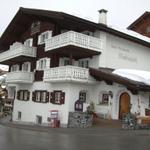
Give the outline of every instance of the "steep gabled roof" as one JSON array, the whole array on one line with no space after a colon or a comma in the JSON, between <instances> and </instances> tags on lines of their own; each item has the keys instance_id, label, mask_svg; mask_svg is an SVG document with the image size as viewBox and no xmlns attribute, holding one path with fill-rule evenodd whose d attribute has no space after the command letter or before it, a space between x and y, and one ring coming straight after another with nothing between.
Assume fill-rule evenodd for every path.
<instances>
[{"instance_id":1,"label":"steep gabled roof","mask_svg":"<svg viewBox=\"0 0 150 150\"><path fill-rule=\"evenodd\" d=\"M105 81L109 83L112 82L112 83L115 82L119 84L121 84L127 87L129 90L134 91L141 91L150 92L150 86L145 84L145 83L135 81L121 76L113 73L111 72L113 71L107 68L100 68L98 69L92 68L89 69L91 75L96 79L100 81L104 80Z\"/></svg>"},{"instance_id":2,"label":"steep gabled roof","mask_svg":"<svg viewBox=\"0 0 150 150\"><path fill-rule=\"evenodd\" d=\"M34 9L23 8L21 7L12 20L2 35L0 39L0 50L4 50L9 47L8 46L17 40L17 36L18 38L22 32L23 33L26 30L28 26L30 26L33 21L34 20L38 18L38 19L43 20L52 21L58 24L61 24L65 22L70 23L72 23L73 26L77 26L78 25L81 27L85 26L86 27L93 29L93 30L98 29L106 32L120 37L143 45L149 47L150 47L150 43L141 38L133 36L128 34L109 27L103 24L100 24L89 21L78 17L61 12L53 11L46 10Z\"/></svg>"},{"instance_id":3,"label":"steep gabled roof","mask_svg":"<svg viewBox=\"0 0 150 150\"><path fill-rule=\"evenodd\" d=\"M129 24L128 29L132 29L131 30L141 21L146 17L149 16L150 18L150 12L147 11L138 18L130 25Z\"/></svg>"}]
</instances>

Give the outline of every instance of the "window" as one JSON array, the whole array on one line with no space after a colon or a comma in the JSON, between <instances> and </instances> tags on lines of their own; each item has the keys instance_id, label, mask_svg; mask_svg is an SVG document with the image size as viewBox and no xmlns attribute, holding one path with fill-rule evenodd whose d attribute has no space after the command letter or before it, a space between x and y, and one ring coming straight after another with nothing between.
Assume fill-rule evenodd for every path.
<instances>
[{"instance_id":1,"label":"window","mask_svg":"<svg viewBox=\"0 0 150 150\"><path fill-rule=\"evenodd\" d=\"M17 91L17 98L18 100L27 101L30 99L30 92L27 90L21 90Z\"/></svg>"},{"instance_id":2,"label":"window","mask_svg":"<svg viewBox=\"0 0 150 150\"><path fill-rule=\"evenodd\" d=\"M108 104L109 100L109 94L106 92L102 93L100 95L100 103L98 104Z\"/></svg>"},{"instance_id":3,"label":"window","mask_svg":"<svg viewBox=\"0 0 150 150\"><path fill-rule=\"evenodd\" d=\"M79 67L88 68L89 66L89 60L85 59L86 60L79 60Z\"/></svg>"},{"instance_id":4,"label":"window","mask_svg":"<svg viewBox=\"0 0 150 150\"><path fill-rule=\"evenodd\" d=\"M33 45L33 39L31 38L29 39L27 39L24 43L25 46L32 47Z\"/></svg>"},{"instance_id":5,"label":"window","mask_svg":"<svg viewBox=\"0 0 150 150\"><path fill-rule=\"evenodd\" d=\"M55 91L51 92L50 102L54 104L64 104L65 98L65 93L61 91Z\"/></svg>"},{"instance_id":6,"label":"window","mask_svg":"<svg viewBox=\"0 0 150 150\"><path fill-rule=\"evenodd\" d=\"M11 68L11 72L15 71L19 71L19 65L12 65Z\"/></svg>"},{"instance_id":7,"label":"window","mask_svg":"<svg viewBox=\"0 0 150 150\"><path fill-rule=\"evenodd\" d=\"M25 71L30 72L30 62L26 62L22 64L22 71Z\"/></svg>"},{"instance_id":8,"label":"window","mask_svg":"<svg viewBox=\"0 0 150 150\"><path fill-rule=\"evenodd\" d=\"M52 37L52 31L48 31L41 33L38 37L38 44L40 45L45 43L45 41L51 37Z\"/></svg>"},{"instance_id":9,"label":"window","mask_svg":"<svg viewBox=\"0 0 150 150\"><path fill-rule=\"evenodd\" d=\"M80 91L79 94L79 100L83 102L86 102L86 94L87 96L86 91Z\"/></svg>"},{"instance_id":10,"label":"window","mask_svg":"<svg viewBox=\"0 0 150 150\"><path fill-rule=\"evenodd\" d=\"M36 33L40 32L40 21L36 21L32 23L31 26L31 35L35 34Z\"/></svg>"},{"instance_id":11,"label":"window","mask_svg":"<svg viewBox=\"0 0 150 150\"><path fill-rule=\"evenodd\" d=\"M16 119L21 120L22 114L22 112L18 111L18 118Z\"/></svg>"},{"instance_id":12,"label":"window","mask_svg":"<svg viewBox=\"0 0 150 150\"><path fill-rule=\"evenodd\" d=\"M75 111L83 111L83 102L79 100L78 99L75 103Z\"/></svg>"},{"instance_id":13,"label":"window","mask_svg":"<svg viewBox=\"0 0 150 150\"><path fill-rule=\"evenodd\" d=\"M70 65L70 60L68 59L64 59L64 66Z\"/></svg>"},{"instance_id":14,"label":"window","mask_svg":"<svg viewBox=\"0 0 150 150\"><path fill-rule=\"evenodd\" d=\"M33 22L31 25L31 28L33 28L39 25L40 25L40 21L35 21L37 22Z\"/></svg>"},{"instance_id":15,"label":"window","mask_svg":"<svg viewBox=\"0 0 150 150\"><path fill-rule=\"evenodd\" d=\"M147 32L150 33L150 26L147 27Z\"/></svg>"},{"instance_id":16,"label":"window","mask_svg":"<svg viewBox=\"0 0 150 150\"><path fill-rule=\"evenodd\" d=\"M43 70L50 67L50 58L43 58L37 61L36 69L39 70Z\"/></svg>"},{"instance_id":17,"label":"window","mask_svg":"<svg viewBox=\"0 0 150 150\"><path fill-rule=\"evenodd\" d=\"M49 92L45 91L34 91L32 94L32 100L35 102L45 103L49 102Z\"/></svg>"}]
</instances>

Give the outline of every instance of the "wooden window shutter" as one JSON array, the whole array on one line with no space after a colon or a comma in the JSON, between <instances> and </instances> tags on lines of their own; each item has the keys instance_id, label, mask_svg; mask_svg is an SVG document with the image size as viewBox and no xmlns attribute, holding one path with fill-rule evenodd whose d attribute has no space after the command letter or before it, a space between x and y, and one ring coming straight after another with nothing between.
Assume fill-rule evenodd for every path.
<instances>
[{"instance_id":1,"label":"wooden window shutter","mask_svg":"<svg viewBox=\"0 0 150 150\"><path fill-rule=\"evenodd\" d=\"M32 101L35 101L36 96L35 98L36 95L35 94L37 93L33 92L32 93Z\"/></svg>"},{"instance_id":2,"label":"wooden window shutter","mask_svg":"<svg viewBox=\"0 0 150 150\"><path fill-rule=\"evenodd\" d=\"M63 104L65 103L65 92L61 92L61 102L60 100L61 104Z\"/></svg>"},{"instance_id":3,"label":"wooden window shutter","mask_svg":"<svg viewBox=\"0 0 150 150\"><path fill-rule=\"evenodd\" d=\"M49 102L49 92L46 92L46 102Z\"/></svg>"},{"instance_id":4,"label":"wooden window shutter","mask_svg":"<svg viewBox=\"0 0 150 150\"><path fill-rule=\"evenodd\" d=\"M30 91L28 91L27 94L27 100L31 99L30 98Z\"/></svg>"},{"instance_id":5,"label":"wooden window shutter","mask_svg":"<svg viewBox=\"0 0 150 150\"><path fill-rule=\"evenodd\" d=\"M17 98L19 101L20 97L20 91L21 90L17 91Z\"/></svg>"},{"instance_id":6,"label":"wooden window shutter","mask_svg":"<svg viewBox=\"0 0 150 150\"><path fill-rule=\"evenodd\" d=\"M54 98L54 92L51 92L50 95L50 102L54 104L54 100L55 96Z\"/></svg>"}]
</instances>

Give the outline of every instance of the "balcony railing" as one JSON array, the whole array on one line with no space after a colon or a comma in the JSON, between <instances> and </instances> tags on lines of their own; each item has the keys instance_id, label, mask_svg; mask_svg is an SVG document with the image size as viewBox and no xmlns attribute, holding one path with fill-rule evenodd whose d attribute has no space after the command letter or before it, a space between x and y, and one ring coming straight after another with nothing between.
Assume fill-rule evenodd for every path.
<instances>
[{"instance_id":1,"label":"balcony railing","mask_svg":"<svg viewBox=\"0 0 150 150\"><path fill-rule=\"evenodd\" d=\"M89 83L94 83L95 81L89 74L89 69L73 66L60 66L62 67L51 68L44 70L44 76L43 80L46 82L72 82Z\"/></svg>"},{"instance_id":2,"label":"balcony railing","mask_svg":"<svg viewBox=\"0 0 150 150\"><path fill-rule=\"evenodd\" d=\"M100 52L102 48L102 43L100 39L95 37L90 36L80 33L72 31L71 31L64 33L53 37L47 40L45 44L45 51L47 51L59 48L66 46L71 45L84 48L89 49Z\"/></svg>"},{"instance_id":3,"label":"balcony railing","mask_svg":"<svg viewBox=\"0 0 150 150\"><path fill-rule=\"evenodd\" d=\"M10 46L10 49L4 52L0 53L0 62L2 62L16 57L21 56L36 57L36 48L34 47L29 47L22 44L22 43L17 42L15 43L14 44Z\"/></svg>"},{"instance_id":4,"label":"balcony railing","mask_svg":"<svg viewBox=\"0 0 150 150\"><path fill-rule=\"evenodd\" d=\"M6 78L6 83L30 83L28 84L33 83L34 79L34 73L33 72L19 71L14 71L16 72L11 72L7 73Z\"/></svg>"}]
</instances>

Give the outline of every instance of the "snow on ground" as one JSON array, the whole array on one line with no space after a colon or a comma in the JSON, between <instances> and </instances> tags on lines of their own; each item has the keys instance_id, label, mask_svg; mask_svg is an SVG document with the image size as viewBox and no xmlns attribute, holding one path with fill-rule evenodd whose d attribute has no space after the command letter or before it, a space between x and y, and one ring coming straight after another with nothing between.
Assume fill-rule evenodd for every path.
<instances>
[{"instance_id":1,"label":"snow on ground","mask_svg":"<svg viewBox=\"0 0 150 150\"><path fill-rule=\"evenodd\" d=\"M148 85L150 85L150 72L149 71L145 71L130 69L117 69L113 71L113 73L129 79L139 82L142 82Z\"/></svg>"}]
</instances>

